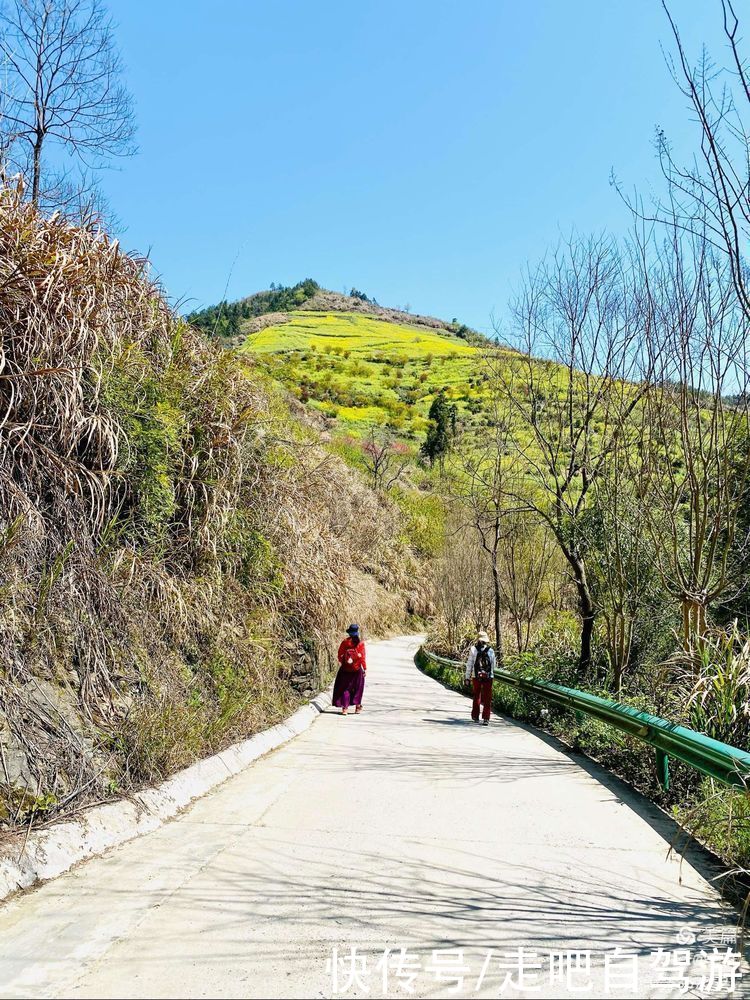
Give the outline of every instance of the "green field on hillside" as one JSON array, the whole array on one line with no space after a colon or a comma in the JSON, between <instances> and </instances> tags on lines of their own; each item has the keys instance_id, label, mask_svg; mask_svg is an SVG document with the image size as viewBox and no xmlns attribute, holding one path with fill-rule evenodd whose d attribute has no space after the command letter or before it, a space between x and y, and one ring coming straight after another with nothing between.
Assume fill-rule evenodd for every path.
<instances>
[{"instance_id":1,"label":"green field on hillside","mask_svg":"<svg viewBox=\"0 0 750 1000\"><path fill-rule=\"evenodd\" d=\"M400 349L406 359L430 354L443 356L472 355L477 351L455 335L381 320L374 316L352 313L331 312L327 313L301 310L290 313L289 322L269 327L247 338L254 351L273 352L312 348L323 351L347 351L380 359L385 351L388 356Z\"/></svg>"},{"instance_id":2,"label":"green field on hillside","mask_svg":"<svg viewBox=\"0 0 750 1000\"><path fill-rule=\"evenodd\" d=\"M465 445L481 444L495 423L495 412L490 400L491 386L483 351L450 333L383 320L370 315L351 312L318 312L302 310L290 312L288 321L247 335L243 349L253 353L270 376L310 409L328 418L333 447L351 464L361 465L361 443L372 431L387 428L408 447L415 459L427 435L429 408L440 391L455 408L459 430ZM534 360L536 390L551 413L562 405L567 383L565 370L551 360ZM531 455L537 451L531 433L517 414L510 416L516 435ZM519 365L519 391L523 391L527 377L520 354L507 349L507 374ZM574 434L581 421L580 410L586 390L584 381L579 385L583 395L576 404ZM598 418L592 424L592 443L605 428Z\"/></svg>"},{"instance_id":3,"label":"green field on hillside","mask_svg":"<svg viewBox=\"0 0 750 1000\"><path fill-rule=\"evenodd\" d=\"M427 425L426 416L435 394L443 389L462 417L471 423L482 408L483 387L480 352L455 335L383 320L359 313L332 313L302 311L290 313L289 321L248 335L243 348L257 354L262 365L304 403L337 421L338 430L360 436L374 426L390 425L402 438L410 439L422 438Z\"/></svg>"}]
</instances>

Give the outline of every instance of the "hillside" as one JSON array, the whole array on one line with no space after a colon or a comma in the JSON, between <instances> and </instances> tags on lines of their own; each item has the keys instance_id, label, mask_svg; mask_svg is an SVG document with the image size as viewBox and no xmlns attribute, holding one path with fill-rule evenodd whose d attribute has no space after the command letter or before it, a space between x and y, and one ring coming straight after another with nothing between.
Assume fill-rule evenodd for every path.
<instances>
[{"instance_id":1,"label":"hillside","mask_svg":"<svg viewBox=\"0 0 750 1000\"><path fill-rule=\"evenodd\" d=\"M291 288L258 293L236 303L218 305L188 318L206 332L218 335L226 344L252 354L264 370L315 415L337 442L363 439L373 428L388 429L415 451L427 432L429 407L440 391L455 408L463 428L470 430L485 423L486 392L481 368L482 352L497 345L462 324L384 307L359 293L348 296L324 290L309 280ZM230 327L231 335L220 335Z\"/></svg>"},{"instance_id":2,"label":"hillside","mask_svg":"<svg viewBox=\"0 0 750 1000\"><path fill-rule=\"evenodd\" d=\"M229 345L256 356L264 369L312 412L322 416L332 432L360 438L373 427L389 427L401 440L417 442L426 434L428 409L436 394L443 389L467 425L473 425L482 407L481 351L495 344L464 325L384 307L359 292L349 296L325 290L309 279L295 286L257 293L235 303L224 303L191 315L188 320Z\"/></svg>"},{"instance_id":3,"label":"hillside","mask_svg":"<svg viewBox=\"0 0 750 1000\"><path fill-rule=\"evenodd\" d=\"M307 311L294 312L287 321L248 335L242 349L260 355L266 369L302 402L335 421L338 430L360 434L369 427L389 425L405 439L422 437L427 427L427 412L433 396L446 386L449 398L465 409L469 406L477 363L477 349L450 335L360 314Z\"/></svg>"}]
</instances>

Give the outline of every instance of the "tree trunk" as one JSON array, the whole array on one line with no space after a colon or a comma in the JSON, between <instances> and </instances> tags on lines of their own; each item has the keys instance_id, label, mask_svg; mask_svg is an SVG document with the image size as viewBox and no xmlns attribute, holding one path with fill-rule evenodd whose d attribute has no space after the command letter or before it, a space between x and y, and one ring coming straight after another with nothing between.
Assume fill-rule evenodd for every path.
<instances>
[{"instance_id":1,"label":"tree trunk","mask_svg":"<svg viewBox=\"0 0 750 1000\"><path fill-rule=\"evenodd\" d=\"M705 604L688 595L682 595L683 636L683 648L687 651L694 648L701 648L704 642L706 627L706 609Z\"/></svg>"},{"instance_id":2,"label":"tree trunk","mask_svg":"<svg viewBox=\"0 0 750 1000\"><path fill-rule=\"evenodd\" d=\"M496 554L494 555L492 568L494 595L494 616L495 646L497 665L502 668L503 662L503 646L501 624L501 596L499 574L497 566Z\"/></svg>"},{"instance_id":3,"label":"tree trunk","mask_svg":"<svg viewBox=\"0 0 750 1000\"><path fill-rule=\"evenodd\" d=\"M501 592L500 575L498 565L498 553L501 534L499 517L495 516L494 527L494 533L492 551L492 570L494 597L494 619L496 660L498 667L502 667L504 661L501 619Z\"/></svg>"},{"instance_id":4,"label":"tree trunk","mask_svg":"<svg viewBox=\"0 0 750 1000\"><path fill-rule=\"evenodd\" d=\"M595 617L595 613L592 608L589 612L582 611L581 645L579 659L579 673L581 677L586 676L590 670L592 659L592 640ZM585 599L582 595L581 601L582 605Z\"/></svg>"},{"instance_id":5,"label":"tree trunk","mask_svg":"<svg viewBox=\"0 0 750 1000\"><path fill-rule=\"evenodd\" d=\"M514 611L514 623L516 635L516 640L517 652L520 654L526 647L527 643L524 642L524 623L518 613Z\"/></svg>"},{"instance_id":6,"label":"tree trunk","mask_svg":"<svg viewBox=\"0 0 750 1000\"><path fill-rule=\"evenodd\" d=\"M623 610L617 610L612 613L612 620L610 628L609 656L612 669L612 685L614 693L619 697L621 693L623 679L629 658L630 648L630 625Z\"/></svg>"},{"instance_id":7,"label":"tree trunk","mask_svg":"<svg viewBox=\"0 0 750 1000\"><path fill-rule=\"evenodd\" d=\"M579 677L583 678L589 673L592 661L592 641L596 612L587 579L584 562L580 556L572 554L569 559L579 600L579 610L581 618L581 640L578 669Z\"/></svg>"},{"instance_id":8,"label":"tree trunk","mask_svg":"<svg viewBox=\"0 0 750 1000\"><path fill-rule=\"evenodd\" d=\"M33 149L32 200L33 205L38 205L40 191L41 169L41 158L43 139L43 135L37 134Z\"/></svg>"}]
</instances>

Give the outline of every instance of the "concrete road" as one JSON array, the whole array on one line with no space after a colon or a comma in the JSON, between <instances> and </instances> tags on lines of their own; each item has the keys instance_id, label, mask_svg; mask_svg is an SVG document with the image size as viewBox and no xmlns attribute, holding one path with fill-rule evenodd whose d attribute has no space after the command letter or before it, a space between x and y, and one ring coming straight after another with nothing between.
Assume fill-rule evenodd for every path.
<instances>
[{"instance_id":1,"label":"concrete road","mask_svg":"<svg viewBox=\"0 0 750 1000\"><path fill-rule=\"evenodd\" d=\"M414 637L371 644L364 714L356 717L326 712L307 732L215 790L167 826L8 903L0 911L0 995L97 997L564 996L677 996L684 985L692 996L729 996L734 963L725 955L736 918L694 868L669 858L660 814L589 766L585 768L533 732L494 717L488 730L469 723L468 701L420 674L413 665Z\"/></svg>"}]
</instances>

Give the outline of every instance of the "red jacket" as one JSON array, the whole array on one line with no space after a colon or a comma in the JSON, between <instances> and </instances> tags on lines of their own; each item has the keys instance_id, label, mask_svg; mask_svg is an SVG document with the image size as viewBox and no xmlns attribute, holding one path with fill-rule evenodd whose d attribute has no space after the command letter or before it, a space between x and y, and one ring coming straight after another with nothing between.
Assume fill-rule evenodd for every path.
<instances>
[{"instance_id":1,"label":"red jacket","mask_svg":"<svg viewBox=\"0 0 750 1000\"><path fill-rule=\"evenodd\" d=\"M347 670L367 669L366 664L365 643L361 640L354 640L348 637L341 642L338 652L338 658L339 664Z\"/></svg>"}]
</instances>

